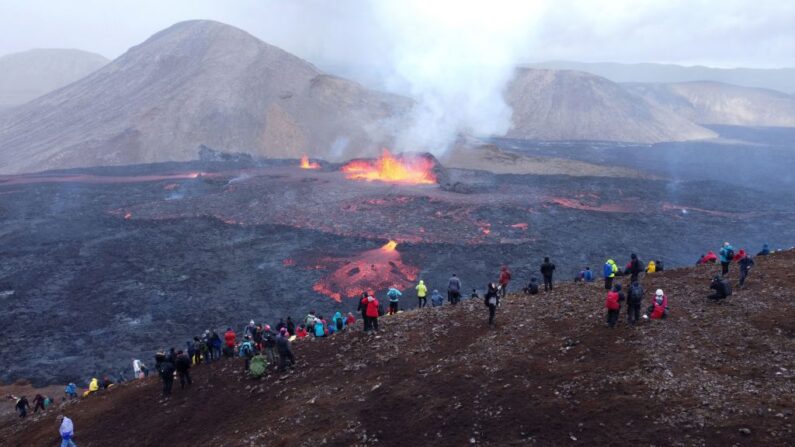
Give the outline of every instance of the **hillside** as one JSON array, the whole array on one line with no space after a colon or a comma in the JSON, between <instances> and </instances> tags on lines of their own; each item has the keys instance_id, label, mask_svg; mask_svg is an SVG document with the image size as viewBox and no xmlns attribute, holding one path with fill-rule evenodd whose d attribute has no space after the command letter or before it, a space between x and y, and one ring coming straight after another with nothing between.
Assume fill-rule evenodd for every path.
<instances>
[{"instance_id":1,"label":"hillside","mask_svg":"<svg viewBox=\"0 0 795 447\"><path fill-rule=\"evenodd\" d=\"M324 74L307 62L259 40L242 30L213 21L190 21L179 23L158 33L93 74L0 117L0 173L14 173L83 166L113 165L196 159L199 144L262 156L296 158L304 154L337 160L380 148L389 138L385 129L392 118L411 105L407 99L368 90L355 83Z\"/></svg>"},{"instance_id":2,"label":"hillside","mask_svg":"<svg viewBox=\"0 0 795 447\"><path fill-rule=\"evenodd\" d=\"M658 107L629 92L619 85L600 77L581 72L561 70L518 69L515 77L506 90L505 95L506 100L513 110L513 126L505 136L512 138L551 140L582 140L648 143L702 139L717 136L714 132L699 126L666 109Z\"/></svg>"},{"instance_id":3,"label":"hillside","mask_svg":"<svg viewBox=\"0 0 795 447\"><path fill-rule=\"evenodd\" d=\"M745 287L720 305L704 299L714 266L684 268L646 276L642 281L648 293L661 286L669 297L670 317L663 321L646 322L634 328L621 323L613 331L604 327L604 291L599 284L561 284L552 293L529 297L510 295L498 311L498 328L489 330L482 301L465 301L460 306L410 311L382 319L382 331L377 337L350 331L324 340L307 340L293 345L299 364L295 373L274 373L260 382L244 377L239 359L194 368L194 387L186 391L176 390L173 398L161 401L156 377L127 384L63 407L63 412L75 420L76 440L80 446L133 445L468 445L791 445L793 411L795 407L795 251L760 257ZM9 415L0 426L0 443L7 446L54 445L57 441L56 411L15 423Z\"/></svg>"},{"instance_id":4,"label":"hillside","mask_svg":"<svg viewBox=\"0 0 795 447\"><path fill-rule=\"evenodd\" d=\"M35 49L23 52L11 54L0 57L0 110L23 104L33 99L55 90L80 79L97 70L109 62L105 57L94 53L73 49Z\"/></svg>"},{"instance_id":5,"label":"hillside","mask_svg":"<svg viewBox=\"0 0 795 447\"><path fill-rule=\"evenodd\" d=\"M771 90L736 86L714 82L689 82L670 84L628 84L627 88L655 105L669 110L700 124L716 124L748 126L795 127L795 97Z\"/></svg>"},{"instance_id":6,"label":"hillside","mask_svg":"<svg viewBox=\"0 0 795 447\"><path fill-rule=\"evenodd\" d=\"M795 94L795 68L776 68L768 69L746 68L720 68L701 66L686 66L671 64L649 63L639 63L633 64L604 62L590 63L567 61L550 61L530 64L529 67L564 70L576 70L591 73L621 83L675 83L701 81L711 81L755 88L771 89L790 94Z\"/></svg>"}]
</instances>

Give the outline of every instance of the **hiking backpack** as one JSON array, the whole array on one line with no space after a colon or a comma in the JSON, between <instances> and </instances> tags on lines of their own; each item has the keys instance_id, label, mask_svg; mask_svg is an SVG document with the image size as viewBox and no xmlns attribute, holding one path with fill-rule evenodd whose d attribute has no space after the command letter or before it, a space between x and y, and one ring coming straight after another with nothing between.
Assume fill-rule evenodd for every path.
<instances>
[{"instance_id":1,"label":"hiking backpack","mask_svg":"<svg viewBox=\"0 0 795 447\"><path fill-rule=\"evenodd\" d=\"M735 255L735 253L733 249L730 248L725 250L725 257L728 262L730 262L734 259Z\"/></svg>"}]
</instances>

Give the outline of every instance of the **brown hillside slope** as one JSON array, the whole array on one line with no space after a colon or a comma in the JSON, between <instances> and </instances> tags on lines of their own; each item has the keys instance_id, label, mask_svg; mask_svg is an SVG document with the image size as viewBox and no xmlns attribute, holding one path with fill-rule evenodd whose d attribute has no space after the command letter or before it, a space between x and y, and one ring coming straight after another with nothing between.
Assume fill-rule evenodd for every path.
<instances>
[{"instance_id":1,"label":"brown hillside slope","mask_svg":"<svg viewBox=\"0 0 795 447\"><path fill-rule=\"evenodd\" d=\"M791 446L795 387L795 251L759 259L745 288L720 305L703 299L714 265L682 269L647 276L643 281L648 292L661 286L669 296L671 318L631 328L622 323L614 330L605 329L602 285L562 284L552 293L533 297L509 296L498 312L498 329L488 330L482 301L466 301L458 307L406 312L383 320L378 338L351 331L325 340L295 343L300 368L290 374L275 373L260 382L243 377L239 360L194 368L194 387L161 402L157 378L121 386L62 408L74 421L79 446L172 445L461 445L754 445ZM18 423L6 417L0 425L0 444L5 446L56 445L57 437L56 411Z\"/></svg>"}]
</instances>

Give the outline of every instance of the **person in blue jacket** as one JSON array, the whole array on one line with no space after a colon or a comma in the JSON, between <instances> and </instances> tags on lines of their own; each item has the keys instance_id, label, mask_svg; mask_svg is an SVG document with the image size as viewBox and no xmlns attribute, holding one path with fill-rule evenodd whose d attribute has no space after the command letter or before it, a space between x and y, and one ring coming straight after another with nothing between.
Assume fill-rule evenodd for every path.
<instances>
[{"instance_id":1,"label":"person in blue jacket","mask_svg":"<svg viewBox=\"0 0 795 447\"><path fill-rule=\"evenodd\" d=\"M403 295L400 291L393 287L388 289L387 295L389 299L389 312L388 310L389 315L395 314L398 312L399 302L399 298Z\"/></svg>"},{"instance_id":2,"label":"person in blue jacket","mask_svg":"<svg viewBox=\"0 0 795 447\"><path fill-rule=\"evenodd\" d=\"M594 282L594 277L593 273L590 269L590 267L586 266L585 269L580 272L580 280L584 282Z\"/></svg>"},{"instance_id":3,"label":"person in blue jacket","mask_svg":"<svg viewBox=\"0 0 795 447\"><path fill-rule=\"evenodd\" d=\"M316 337L323 337L326 335L325 332L325 323L322 316L318 316L315 321L314 329L314 333Z\"/></svg>"},{"instance_id":4,"label":"person in blue jacket","mask_svg":"<svg viewBox=\"0 0 795 447\"><path fill-rule=\"evenodd\" d=\"M444 299L442 295L440 294L438 290L433 290L431 297L431 303L432 307L438 307L443 305L443 301Z\"/></svg>"},{"instance_id":5,"label":"person in blue jacket","mask_svg":"<svg viewBox=\"0 0 795 447\"><path fill-rule=\"evenodd\" d=\"M729 242L724 242L723 247L721 248L719 253L722 270L722 276L726 276L729 270L729 266L732 261L734 257L734 250Z\"/></svg>"},{"instance_id":6,"label":"person in blue jacket","mask_svg":"<svg viewBox=\"0 0 795 447\"><path fill-rule=\"evenodd\" d=\"M344 329L346 324L341 312L337 311L333 317L332 320L334 328L336 332L340 332Z\"/></svg>"},{"instance_id":7,"label":"person in blue jacket","mask_svg":"<svg viewBox=\"0 0 795 447\"><path fill-rule=\"evenodd\" d=\"M770 251L769 246L766 242L763 246L762 250L756 255L759 256L766 256L770 254Z\"/></svg>"}]
</instances>

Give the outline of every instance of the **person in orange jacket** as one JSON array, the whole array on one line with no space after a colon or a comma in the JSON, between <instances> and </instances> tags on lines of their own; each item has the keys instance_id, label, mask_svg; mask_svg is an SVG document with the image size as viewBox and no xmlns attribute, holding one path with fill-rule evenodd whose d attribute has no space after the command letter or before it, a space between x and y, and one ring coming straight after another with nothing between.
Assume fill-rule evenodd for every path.
<instances>
[{"instance_id":1,"label":"person in orange jacket","mask_svg":"<svg viewBox=\"0 0 795 447\"><path fill-rule=\"evenodd\" d=\"M225 348L224 350L227 357L232 357L234 354L234 350L236 342L236 335L230 326L224 334Z\"/></svg>"}]
</instances>

